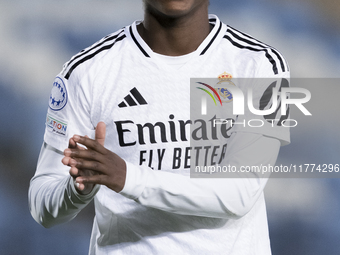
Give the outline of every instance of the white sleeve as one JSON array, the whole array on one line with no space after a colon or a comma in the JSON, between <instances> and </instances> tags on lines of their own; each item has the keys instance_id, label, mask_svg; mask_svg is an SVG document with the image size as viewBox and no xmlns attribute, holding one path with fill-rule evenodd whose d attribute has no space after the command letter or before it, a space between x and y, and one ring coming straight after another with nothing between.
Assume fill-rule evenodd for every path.
<instances>
[{"instance_id":1,"label":"white sleeve","mask_svg":"<svg viewBox=\"0 0 340 255\"><path fill-rule=\"evenodd\" d=\"M127 163L127 173L126 182L124 187L120 194L131 199L145 206L179 214L223 218L232 218L236 219L245 215L253 206L262 193L268 178L190 178L185 176L159 171L154 171L146 167L137 166ZM226 155L227 160L226 164L230 164L237 167L246 166L252 166L268 164L274 165L280 148L280 140L264 136L260 134L239 132L234 134L230 141L229 154Z\"/></svg>"},{"instance_id":2,"label":"white sleeve","mask_svg":"<svg viewBox=\"0 0 340 255\"><path fill-rule=\"evenodd\" d=\"M247 99L247 107L244 108L244 114L238 114L233 125L232 132L245 132L262 134L266 136L275 138L280 140L282 146L286 145L290 143L290 121L289 106L284 110L282 105L283 99L282 97L288 98L288 94L283 95L281 92L285 88L289 88L289 79L283 78L255 78L253 79L237 79L234 81L240 88L243 92L245 99ZM275 89L277 96L273 95Z\"/></svg>"},{"instance_id":3,"label":"white sleeve","mask_svg":"<svg viewBox=\"0 0 340 255\"><path fill-rule=\"evenodd\" d=\"M44 143L39 156L36 172L30 183L29 192L29 206L31 214L36 221L45 227L49 227L72 220L93 198L99 189L99 186L95 186L91 193L84 195L79 194L74 187L73 179L69 174L69 167L63 165L61 161L63 157L62 152Z\"/></svg>"},{"instance_id":4,"label":"white sleeve","mask_svg":"<svg viewBox=\"0 0 340 255\"><path fill-rule=\"evenodd\" d=\"M62 151L68 147L69 139L75 134L94 137L94 130L96 125L92 123L91 116L91 104L92 97L91 86L87 83L86 78L80 79L81 73L79 75L76 71L69 79L65 79L60 73L55 79L52 88L49 100L49 106L47 111L45 132L44 137L45 142L57 150Z\"/></svg>"}]
</instances>

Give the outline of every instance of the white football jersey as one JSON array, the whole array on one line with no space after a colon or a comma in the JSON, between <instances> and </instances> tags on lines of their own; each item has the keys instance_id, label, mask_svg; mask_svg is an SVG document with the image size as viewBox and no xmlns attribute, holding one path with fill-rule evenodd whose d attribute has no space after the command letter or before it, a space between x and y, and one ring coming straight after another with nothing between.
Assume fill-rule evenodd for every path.
<instances>
[{"instance_id":1,"label":"white football jersey","mask_svg":"<svg viewBox=\"0 0 340 255\"><path fill-rule=\"evenodd\" d=\"M90 254L262 254L271 254L263 190L266 180L256 183L233 179L203 180L189 178L192 131L192 127L197 131L203 124L190 117L190 78L223 78L223 74L239 78L289 78L289 70L284 58L277 50L223 23L212 14L209 20L213 27L209 35L193 53L177 57L164 56L153 52L138 34L136 22L108 36L74 56L65 66L54 82L49 102L44 141L61 152L68 147L68 141L74 134L94 136L94 130L98 122L103 121L107 124L105 147L122 157L127 163L127 177L124 189L118 194L104 186L96 187L95 202L96 215L91 239ZM255 116L245 108L245 114L236 117L228 112L225 117L245 124L232 126L221 137L228 146L204 151L201 155L212 159L228 161L233 154L232 138L238 134L245 134L237 142L251 135L270 137L280 141L281 145L289 143L289 130L281 126L279 122L288 117L275 110L271 117L276 121L268 122L265 116L256 116L264 121L266 127L257 129L245 123ZM267 96L273 83L253 85L253 95L257 103L254 107L263 109L271 104ZM239 216L233 204L240 200L242 192L247 192L248 184L255 189L253 201L247 212ZM227 187L225 198L209 198L210 194L217 194L219 185ZM265 163L274 163L277 155L267 155L268 159ZM201 187L217 181L216 187L207 187L205 192ZM256 164L256 156L246 163ZM247 85L235 84L245 91ZM287 84L275 83L278 88Z\"/></svg>"}]
</instances>

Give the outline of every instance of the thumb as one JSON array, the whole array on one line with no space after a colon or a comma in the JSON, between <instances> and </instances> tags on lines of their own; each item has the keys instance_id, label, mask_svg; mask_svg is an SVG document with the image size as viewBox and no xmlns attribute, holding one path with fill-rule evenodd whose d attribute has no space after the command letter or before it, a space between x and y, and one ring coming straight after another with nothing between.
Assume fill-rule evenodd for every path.
<instances>
[{"instance_id":1,"label":"thumb","mask_svg":"<svg viewBox=\"0 0 340 255\"><path fill-rule=\"evenodd\" d=\"M103 122L99 122L97 125L96 129L95 130L95 140L97 140L103 147L104 145L106 133L106 124Z\"/></svg>"}]
</instances>

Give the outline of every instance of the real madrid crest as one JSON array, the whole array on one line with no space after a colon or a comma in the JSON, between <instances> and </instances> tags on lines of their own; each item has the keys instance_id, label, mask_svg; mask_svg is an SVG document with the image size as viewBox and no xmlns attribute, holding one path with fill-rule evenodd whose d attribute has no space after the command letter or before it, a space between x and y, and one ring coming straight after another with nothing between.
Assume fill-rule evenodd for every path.
<instances>
[{"instance_id":1,"label":"real madrid crest","mask_svg":"<svg viewBox=\"0 0 340 255\"><path fill-rule=\"evenodd\" d=\"M215 88L220 96L222 103L227 103L232 101L233 100L233 96L231 92L226 88L227 85L231 85L235 86L235 84L231 81L232 77L232 75L225 72L221 74L218 77L219 82L215 85Z\"/></svg>"}]
</instances>

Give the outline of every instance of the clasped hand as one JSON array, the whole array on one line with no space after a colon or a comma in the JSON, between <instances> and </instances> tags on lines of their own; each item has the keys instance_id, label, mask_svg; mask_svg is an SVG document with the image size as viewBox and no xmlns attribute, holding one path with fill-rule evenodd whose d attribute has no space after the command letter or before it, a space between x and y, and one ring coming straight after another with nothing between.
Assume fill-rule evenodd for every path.
<instances>
[{"instance_id":1,"label":"clasped hand","mask_svg":"<svg viewBox=\"0 0 340 255\"><path fill-rule=\"evenodd\" d=\"M109 188L117 192L121 191L124 187L126 175L126 162L116 154L105 148L104 144L106 132L106 126L104 122L99 122L96 128L94 140L86 136L74 135L69 141L69 147L64 152L64 157L62 161L63 164L71 167L69 172L75 181L77 190L82 194L87 194L91 192L95 184L105 185Z\"/></svg>"}]
</instances>

